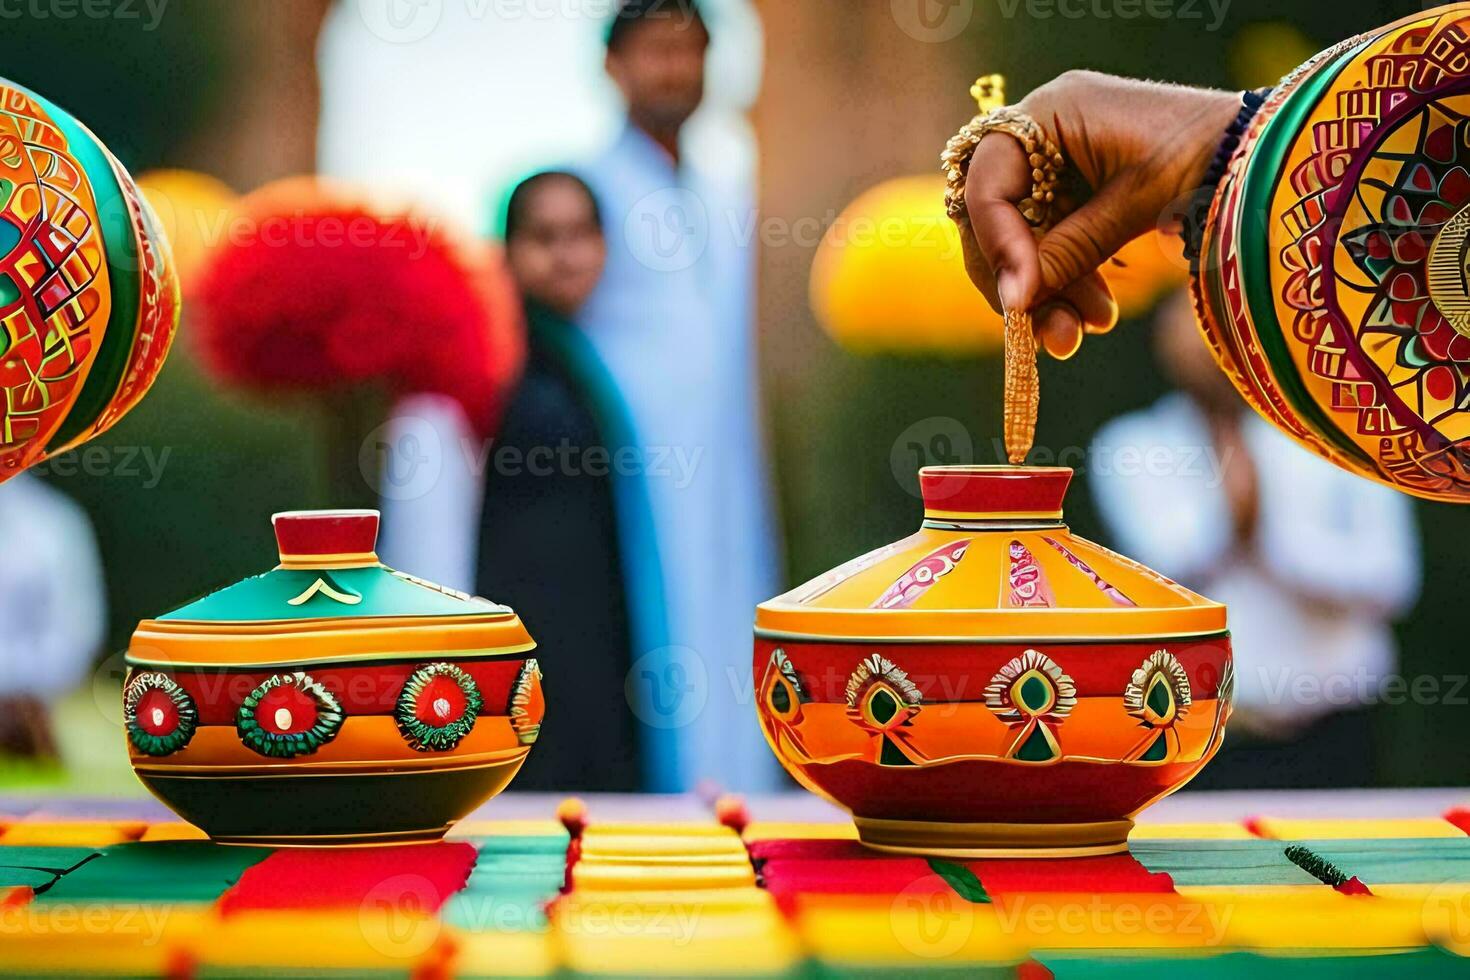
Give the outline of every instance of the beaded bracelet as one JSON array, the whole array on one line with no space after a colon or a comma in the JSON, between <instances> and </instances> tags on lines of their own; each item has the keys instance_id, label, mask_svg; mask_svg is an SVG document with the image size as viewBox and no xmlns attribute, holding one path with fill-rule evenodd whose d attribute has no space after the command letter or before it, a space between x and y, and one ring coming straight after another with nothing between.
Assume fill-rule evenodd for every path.
<instances>
[{"instance_id":1,"label":"beaded bracelet","mask_svg":"<svg viewBox=\"0 0 1470 980\"><path fill-rule=\"evenodd\" d=\"M1192 275L1198 275L1198 265L1204 233L1212 200L1231 160L1251 122L1272 91L1271 87L1244 91L1241 96L1241 107L1236 117L1227 128L1201 184L1191 196L1181 217L1185 259L1189 261Z\"/></svg>"}]
</instances>

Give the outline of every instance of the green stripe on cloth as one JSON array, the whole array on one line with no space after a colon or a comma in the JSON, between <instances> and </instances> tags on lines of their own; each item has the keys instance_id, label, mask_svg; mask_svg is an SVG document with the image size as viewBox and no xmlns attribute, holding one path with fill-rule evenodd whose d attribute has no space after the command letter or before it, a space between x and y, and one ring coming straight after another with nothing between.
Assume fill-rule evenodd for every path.
<instances>
[{"instance_id":1,"label":"green stripe on cloth","mask_svg":"<svg viewBox=\"0 0 1470 980\"><path fill-rule=\"evenodd\" d=\"M564 862L570 842L570 836L565 834L560 836L549 835L543 836L491 836L472 840L482 861L489 857L500 855L554 855Z\"/></svg>"},{"instance_id":2,"label":"green stripe on cloth","mask_svg":"<svg viewBox=\"0 0 1470 980\"><path fill-rule=\"evenodd\" d=\"M0 868L23 868L36 869L60 873L73 869L99 852L93 848L57 846L0 846Z\"/></svg>"},{"instance_id":3,"label":"green stripe on cloth","mask_svg":"<svg viewBox=\"0 0 1470 980\"><path fill-rule=\"evenodd\" d=\"M1170 874L1176 886L1217 885L1263 885L1322 884L1287 858L1284 852L1290 842L1267 840L1162 840L1133 842L1130 846L1131 855L1150 872Z\"/></svg>"},{"instance_id":4,"label":"green stripe on cloth","mask_svg":"<svg viewBox=\"0 0 1470 980\"><path fill-rule=\"evenodd\" d=\"M1213 956L1200 956L1184 951L1174 955L1104 955L1080 953L1043 953L1033 956L1059 980L1137 980L1144 977L1187 977L1193 980L1220 978L1289 976L1296 980L1324 978L1335 980L1374 980L1404 978L1466 977L1467 961L1433 948L1406 952L1392 951L1356 956L1317 956L1293 954L1274 957L1248 953L1229 953Z\"/></svg>"},{"instance_id":5,"label":"green stripe on cloth","mask_svg":"<svg viewBox=\"0 0 1470 980\"><path fill-rule=\"evenodd\" d=\"M40 869L26 868L0 867L0 888L21 887L28 887L39 890L52 884L58 877L55 872Z\"/></svg>"},{"instance_id":6,"label":"green stripe on cloth","mask_svg":"<svg viewBox=\"0 0 1470 980\"><path fill-rule=\"evenodd\" d=\"M1337 866L1347 875L1357 877L1371 888L1372 884L1470 883L1470 837L1464 838L1440 838L1349 840L1310 840L1301 842L1317 854Z\"/></svg>"},{"instance_id":7,"label":"green stripe on cloth","mask_svg":"<svg viewBox=\"0 0 1470 980\"><path fill-rule=\"evenodd\" d=\"M244 871L274 853L270 849L224 846L200 840L122 844L103 849L98 856L60 877L37 901L58 902L85 901L111 901L163 903L213 902L241 877Z\"/></svg>"},{"instance_id":8,"label":"green stripe on cloth","mask_svg":"<svg viewBox=\"0 0 1470 980\"><path fill-rule=\"evenodd\" d=\"M526 895L499 895L464 891L450 898L440 910L439 917L443 923L473 933L546 932L549 927L544 905L555 893L546 896Z\"/></svg>"}]
</instances>

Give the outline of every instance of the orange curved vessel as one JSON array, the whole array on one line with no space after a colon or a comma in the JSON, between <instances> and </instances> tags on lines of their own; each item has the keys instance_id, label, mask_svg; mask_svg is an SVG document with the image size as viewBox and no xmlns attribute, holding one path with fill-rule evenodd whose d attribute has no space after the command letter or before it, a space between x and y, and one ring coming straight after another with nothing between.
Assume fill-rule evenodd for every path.
<instances>
[{"instance_id":1,"label":"orange curved vessel","mask_svg":"<svg viewBox=\"0 0 1470 980\"><path fill-rule=\"evenodd\" d=\"M858 558L756 609L754 666L758 711L766 738L786 769L806 788L852 811L862 842L879 849L964 856L1097 854L1124 850L1134 815L1192 778L1220 748L1234 684L1224 608L1125 558L1072 534L1061 519L1070 468L936 467L920 472L926 513L917 533Z\"/></svg>"}]
</instances>

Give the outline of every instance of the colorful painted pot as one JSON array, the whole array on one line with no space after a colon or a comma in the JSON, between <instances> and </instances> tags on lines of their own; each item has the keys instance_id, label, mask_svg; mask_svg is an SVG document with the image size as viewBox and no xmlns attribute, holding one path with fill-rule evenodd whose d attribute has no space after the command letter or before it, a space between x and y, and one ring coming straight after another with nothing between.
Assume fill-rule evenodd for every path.
<instances>
[{"instance_id":1,"label":"colorful painted pot","mask_svg":"<svg viewBox=\"0 0 1470 980\"><path fill-rule=\"evenodd\" d=\"M1230 710L1233 677L1224 609L1150 570L1070 533L1062 521L1062 500L1073 471L1064 468L938 467L920 471L926 516L919 532L847 563L757 608L754 673L760 724L782 764L802 785L852 811L861 841L877 849L963 856L1095 854L1124 850L1134 814L1189 781L1218 750Z\"/></svg>"},{"instance_id":2,"label":"colorful painted pot","mask_svg":"<svg viewBox=\"0 0 1470 980\"><path fill-rule=\"evenodd\" d=\"M179 287L167 242L131 177L90 131L63 110L22 87L0 79L0 483L39 461L74 447L111 427L145 395L161 368L175 334L179 310Z\"/></svg>"},{"instance_id":3,"label":"colorful painted pot","mask_svg":"<svg viewBox=\"0 0 1470 980\"><path fill-rule=\"evenodd\" d=\"M1348 469L1421 497L1453 501L1470 501L1470 126L1470 3L1429 10L1335 46L1305 64L1276 88L1243 139L1212 207L1195 295L1205 332L1221 365L1254 408L1298 442Z\"/></svg>"},{"instance_id":4,"label":"colorful painted pot","mask_svg":"<svg viewBox=\"0 0 1470 980\"><path fill-rule=\"evenodd\" d=\"M502 790L520 769L538 735L544 709L539 663L526 655L536 646L513 610L385 568L374 553L378 524L376 511L278 513L273 520L281 561L273 571L239 582L136 628L128 654L123 710L132 764L142 782L165 803L220 842L281 845L382 844L436 839L471 810Z\"/></svg>"}]
</instances>

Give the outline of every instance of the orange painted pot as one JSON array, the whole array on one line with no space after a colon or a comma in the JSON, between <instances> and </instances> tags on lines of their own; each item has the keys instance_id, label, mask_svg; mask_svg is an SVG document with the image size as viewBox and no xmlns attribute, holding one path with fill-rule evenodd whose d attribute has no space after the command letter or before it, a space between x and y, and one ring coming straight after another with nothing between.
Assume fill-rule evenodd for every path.
<instances>
[{"instance_id":1,"label":"orange painted pot","mask_svg":"<svg viewBox=\"0 0 1470 980\"><path fill-rule=\"evenodd\" d=\"M803 786L851 811L863 843L884 850L969 856L1098 854L1124 850L1134 815L1192 778L1219 749L1230 709L1234 677L1224 608L1129 560L1071 534L1062 520L1062 501L1073 471L1064 468L934 467L920 472L926 511L921 529L757 607L754 670L760 725L782 764Z\"/></svg>"},{"instance_id":2,"label":"orange painted pot","mask_svg":"<svg viewBox=\"0 0 1470 980\"><path fill-rule=\"evenodd\" d=\"M379 519L376 511L278 513L273 520L281 558L278 566L137 627L127 657L124 718L133 768L152 793L219 842L282 845L383 844L431 840L507 785L522 765L539 733L544 707L539 664L528 655L536 646L513 610L385 568L374 553Z\"/></svg>"}]
</instances>

